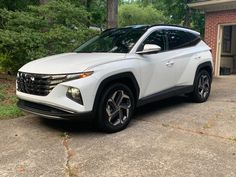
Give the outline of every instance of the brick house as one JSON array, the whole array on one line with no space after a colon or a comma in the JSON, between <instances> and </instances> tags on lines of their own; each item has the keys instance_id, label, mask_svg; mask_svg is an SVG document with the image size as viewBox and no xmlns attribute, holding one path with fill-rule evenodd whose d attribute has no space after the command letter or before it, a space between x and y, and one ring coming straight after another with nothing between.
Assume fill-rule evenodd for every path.
<instances>
[{"instance_id":1,"label":"brick house","mask_svg":"<svg viewBox=\"0 0 236 177\"><path fill-rule=\"evenodd\" d=\"M200 1L193 3L189 4L189 8L197 9L201 10L205 12L205 41L212 49L213 58L214 58L215 75L218 76L226 72L224 71L230 72L230 74L236 74L236 0L210 0L206 1Z\"/></svg>"}]
</instances>

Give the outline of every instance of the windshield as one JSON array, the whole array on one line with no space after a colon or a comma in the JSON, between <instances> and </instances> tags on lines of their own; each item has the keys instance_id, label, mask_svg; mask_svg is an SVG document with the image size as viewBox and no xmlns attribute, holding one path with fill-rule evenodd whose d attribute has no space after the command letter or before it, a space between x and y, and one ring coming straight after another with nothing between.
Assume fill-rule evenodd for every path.
<instances>
[{"instance_id":1,"label":"windshield","mask_svg":"<svg viewBox=\"0 0 236 177\"><path fill-rule=\"evenodd\" d=\"M100 53L104 52L115 53L128 53L133 47L140 37L145 33L146 29L147 28L121 28L119 29L112 29L105 31L99 36L97 36L93 38L81 46L77 49L75 51L79 53L89 53L96 52Z\"/></svg>"}]
</instances>

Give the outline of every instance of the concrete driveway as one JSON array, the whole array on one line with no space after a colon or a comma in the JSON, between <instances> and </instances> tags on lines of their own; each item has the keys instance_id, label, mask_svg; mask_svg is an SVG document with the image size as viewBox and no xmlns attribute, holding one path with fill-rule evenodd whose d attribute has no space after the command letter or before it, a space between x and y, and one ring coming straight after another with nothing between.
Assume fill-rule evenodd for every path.
<instances>
[{"instance_id":1,"label":"concrete driveway","mask_svg":"<svg viewBox=\"0 0 236 177\"><path fill-rule=\"evenodd\" d=\"M212 94L208 102L203 104L197 104L189 102L185 97L176 97L168 100L147 105L138 109L137 114L128 129L116 134L107 134L96 132L88 123L72 123L61 121L47 121L34 116L29 116L13 120L0 121L0 176L3 177L25 176L30 177L56 177L67 176L74 177L78 176L85 177L119 177L123 176L140 177L170 176L183 177L192 177L196 176L203 177L224 177L236 177L236 76L229 76L214 79Z\"/></svg>"}]
</instances>

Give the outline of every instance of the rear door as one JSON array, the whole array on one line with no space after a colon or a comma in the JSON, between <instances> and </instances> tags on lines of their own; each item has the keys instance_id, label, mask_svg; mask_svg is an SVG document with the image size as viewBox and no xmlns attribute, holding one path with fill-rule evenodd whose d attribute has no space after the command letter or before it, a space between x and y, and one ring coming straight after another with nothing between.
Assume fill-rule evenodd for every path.
<instances>
[{"instance_id":1,"label":"rear door","mask_svg":"<svg viewBox=\"0 0 236 177\"><path fill-rule=\"evenodd\" d=\"M185 76L186 72L184 71L189 68L191 64L191 59L195 58L196 52L193 47L201 40L199 36L192 33L184 30L170 29L165 29L164 32L167 37L167 50L166 54L167 58L165 59L166 63L170 63L170 65L169 66L174 74L172 76L172 82L173 82L172 86L176 86L187 85L188 83L187 77Z\"/></svg>"}]
</instances>

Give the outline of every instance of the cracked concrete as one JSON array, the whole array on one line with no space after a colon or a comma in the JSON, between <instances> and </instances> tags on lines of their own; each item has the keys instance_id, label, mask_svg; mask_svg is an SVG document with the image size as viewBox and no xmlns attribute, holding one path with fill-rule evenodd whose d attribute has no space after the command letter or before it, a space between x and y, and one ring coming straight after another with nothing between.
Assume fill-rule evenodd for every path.
<instances>
[{"instance_id":1,"label":"cracked concrete","mask_svg":"<svg viewBox=\"0 0 236 177\"><path fill-rule=\"evenodd\" d=\"M70 160L70 152L69 154L70 151L68 142L69 140L69 136L65 131L64 136L62 143L65 149L66 159L65 165L66 171L67 172L69 177L71 177L70 166L69 162Z\"/></svg>"},{"instance_id":2,"label":"cracked concrete","mask_svg":"<svg viewBox=\"0 0 236 177\"><path fill-rule=\"evenodd\" d=\"M66 131L63 135L63 139L62 143L65 149L66 159L65 166L66 170L65 168L67 175L68 173L68 177L76 177L77 175L77 171L70 166L70 162L71 156L73 156L75 153L75 151L69 147L69 145L70 137L67 132Z\"/></svg>"},{"instance_id":3,"label":"cracked concrete","mask_svg":"<svg viewBox=\"0 0 236 177\"><path fill-rule=\"evenodd\" d=\"M6 177L19 176L33 176L56 177L64 176L73 177L121 177L125 176L136 177L170 176L183 177L213 177L236 177L236 171L236 76L228 76L214 79L213 85L212 94L208 102L201 104L192 103L184 97L177 97L163 101L150 104L140 108L136 111L136 115L130 126L124 131L114 134L106 134L95 131L89 123L73 123L61 121L50 121L33 116L0 122L0 176Z\"/></svg>"}]
</instances>

